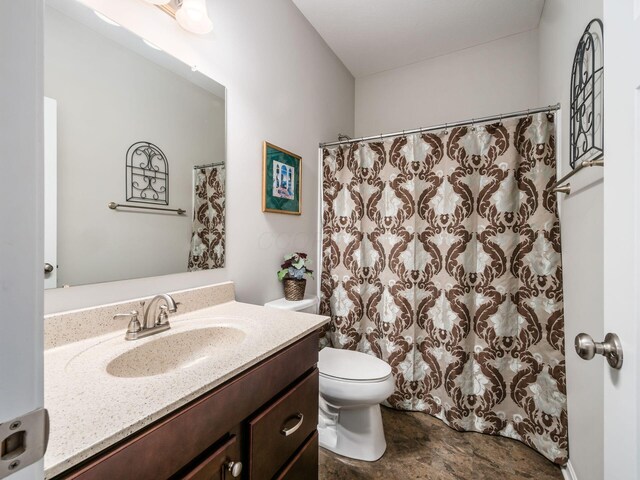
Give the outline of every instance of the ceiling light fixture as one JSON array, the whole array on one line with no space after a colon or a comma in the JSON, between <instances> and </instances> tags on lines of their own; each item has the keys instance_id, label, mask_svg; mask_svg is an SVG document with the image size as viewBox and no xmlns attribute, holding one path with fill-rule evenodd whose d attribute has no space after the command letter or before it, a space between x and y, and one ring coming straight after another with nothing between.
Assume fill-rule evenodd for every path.
<instances>
[{"instance_id":1,"label":"ceiling light fixture","mask_svg":"<svg viewBox=\"0 0 640 480\"><path fill-rule=\"evenodd\" d=\"M147 2L153 4L169 15L173 17L182 28L192 33L203 35L212 31L213 25L208 15L206 3L206 0L144 0Z\"/></svg>"},{"instance_id":2,"label":"ceiling light fixture","mask_svg":"<svg viewBox=\"0 0 640 480\"><path fill-rule=\"evenodd\" d=\"M213 26L208 14L205 0L183 0L181 5L176 13L176 19L179 25L186 30L198 34L206 34L211 32Z\"/></svg>"},{"instance_id":3,"label":"ceiling light fixture","mask_svg":"<svg viewBox=\"0 0 640 480\"><path fill-rule=\"evenodd\" d=\"M99 18L108 24L112 25L113 26L120 27L120 24L110 19L110 18L103 14L95 10L94 9L94 14Z\"/></svg>"}]
</instances>

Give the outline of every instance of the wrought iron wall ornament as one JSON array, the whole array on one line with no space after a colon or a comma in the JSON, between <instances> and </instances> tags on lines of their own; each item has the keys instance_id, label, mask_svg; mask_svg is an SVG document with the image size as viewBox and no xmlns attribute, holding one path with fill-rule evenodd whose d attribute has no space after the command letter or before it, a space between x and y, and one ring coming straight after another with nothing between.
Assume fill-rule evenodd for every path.
<instances>
[{"instance_id":1,"label":"wrought iron wall ornament","mask_svg":"<svg viewBox=\"0 0 640 480\"><path fill-rule=\"evenodd\" d=\"M169 168L167 158L160 148L149 142L137 142L130 146L126 155L126 200L130 202L161 204L169 205Z\"/></svg>"},{"instance_id":2,"label":"wrought iron wall ornament","mask_svg":"<svg viewBox=\"0 0 640 480\"><path fill-rule=\"evenodd\" d=\"M570 110L570 166L575 169L583 161L596 159L603 156L604 136L604 57L603 25L601 19L593 19L587 26L578 44L575 54L571 73Z\"/></svg>"}]
</instances>

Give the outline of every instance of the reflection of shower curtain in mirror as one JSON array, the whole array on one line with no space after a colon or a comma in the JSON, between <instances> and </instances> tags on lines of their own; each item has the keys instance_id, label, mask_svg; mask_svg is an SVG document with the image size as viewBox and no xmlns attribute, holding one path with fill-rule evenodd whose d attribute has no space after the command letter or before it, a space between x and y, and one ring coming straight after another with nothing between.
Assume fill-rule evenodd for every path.
<instances>
[{"instance_id":1,"label":"reflection of shower curtain in mirror","mask_svg":"<svg viewBox=\"0 0 640 480\"><path fill-rule=\"evenodd\" d=\"M224 267L225 257L225 190L224 165L196 169L194 175L194 212L190 252L188 262L188 271L203 270Z\"/></svg>"},{"instance_id":2,"label":"reflection of shower curtain in mirror","mask_svg":"<svg viewBox=\"0 0 640 480\"><path fill-rule=\"evenodd\" d=\"M396 389L387 403L398 409L424 411L437 417L453 428L505 436L522 441L558 464L566 464L568 453L560 231L555 194L550 189L556 174L554 115L544 113L483 126L454 128L447 132L419 134L326 148L322 151L323 207L321 313L332 316L322 340L338 348L356 349L383 359L392 366Z\"/></svg>"}]
</instances>

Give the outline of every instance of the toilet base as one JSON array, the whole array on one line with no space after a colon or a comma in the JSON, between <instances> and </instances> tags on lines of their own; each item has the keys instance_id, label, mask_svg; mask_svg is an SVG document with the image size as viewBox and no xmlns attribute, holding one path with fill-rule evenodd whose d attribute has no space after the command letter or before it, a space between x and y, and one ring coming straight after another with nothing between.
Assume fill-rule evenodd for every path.
<instances>
[{"instance_id":1,"label":"toilet base","mask_svg":"<svg viewBox=\"0 0 640 480\"><path fill-rule=\"evenodd\" d=\"M331 412L325 412L321 409L318 429L320 446L328 450L343 456L364 461L375 461L382 457L386 449L386 445L380 408L379 404L352 408L331 409ZM337 422L334 416L337 411Z\"/></svg>"}]
</instances>

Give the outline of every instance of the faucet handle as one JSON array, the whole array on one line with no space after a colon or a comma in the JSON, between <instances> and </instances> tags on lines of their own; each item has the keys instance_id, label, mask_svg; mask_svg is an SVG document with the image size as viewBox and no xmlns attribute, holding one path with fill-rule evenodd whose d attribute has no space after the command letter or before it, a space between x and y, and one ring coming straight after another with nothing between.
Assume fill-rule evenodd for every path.
<instances>
[{"instance_id":1,"label":"faucet handle","mask_svg":"<svg viewBox=\"0 0 640 480\"><path fill-rule=\"evenodd\" d=\"M165 305L161 305L159 308L160 311L156 320L156 325L158 326L163 325L168 322L168 307Z\"/></svg>"},{"instance_id":2,"label":"faucet handle","mask_svg":"<svg viewBox=\"0 0 640 480\"><path fill-rule=\"evenodd\" d=\"M123 318L125 317L130 318L137 317L139 313L139 312L135 310L131 310L130 312L126 313L119 313L114 315L113 317L114 319Z\"/></svg>"},{"instance_id":3,"label":"faucet handle","mask_svg":"<svg viewBox=\"0 0 640 480\"><path fill-rule=\"evenodd\" d=\"M126 317L131 319L128 325L127 332L127 338L131 334L137 334L142 328L140 323L138 319L138 311L133 310L128 313L122 313L114 315L114 319Z\"/></svg>"}]
</instances>

